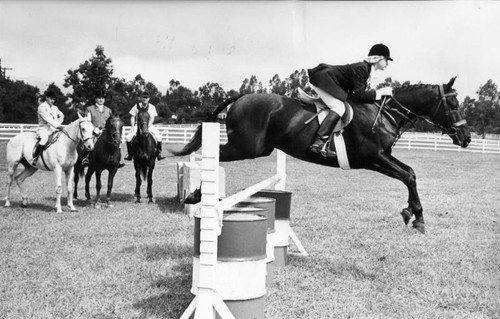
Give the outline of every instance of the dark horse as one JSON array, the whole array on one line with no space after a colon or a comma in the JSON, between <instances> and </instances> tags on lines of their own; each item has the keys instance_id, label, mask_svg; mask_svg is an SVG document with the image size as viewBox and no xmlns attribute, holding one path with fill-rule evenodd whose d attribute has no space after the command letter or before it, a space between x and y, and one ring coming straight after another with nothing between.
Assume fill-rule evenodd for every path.
<instances>
[{"instance_id":1,"label":"dark horse","mask_svg":"<svg viewBox=\"0 0 500 319\"><path fill-rule=\"evenodd\" d=\"M459 103L456 97L456 92L452 87L456 78L452 78L447 85L416 85L406 86L395 90L394 95L387 103L387 111L377 118L379 109L373 105L360 103L354 100L349 101L354 110L354 119L345 129L343 134L350 166L355 169L369 169L399 180L407 186L409 194L408 205L401 213L406 224L415 216L412 226L424 234L425 230L423 212L416 185L416 176L413 169L391 155L392 148L402 132L416 119L428 119L452 138L453 143L466 148L470 141L470 132L462 114L458 111ZM315 108L297 100L273 94L253 94L231 98L222 103L211 115L207 121L214 121L221 110L233 103L228 111L226 124L229 143L220 147L220 161L231 161L268 156L277 148L298 159L322 165L340 167L337 158L326 158L309 150L319 126L318 121L307 121L315 115ZM193 138L181 151L172 153L178 156L186 155L200 148L201 144L201 126L199 126ZM380 121L373 132L372 126L376 118Z\"/></svg>"},{"instance_id":2,"label":"dark horse","mask_svg":"<svg viewBox=\"0 0 500 319\"><path fill-rule=\"evenodd\" d=\"M149 124L150 116L146 109L140 108L137 115L137 130L136 135L133 139L131 145L131 152L134 162L136 182L135 195L136 199L135 203L139 203L141 198L140 191L142 181L147 175L147 195L150 203L153 203L152 187L153 181L153 172L155 167L156 153L156 143L153 137L149 132Z\"/></svg>"},{"instance_id":3,"label":"dark horse","mask_svg":"<svg viewBox=\"0 0 500 319\"><path fill-rule=\"evenodd\" d=\"M101 180L101 175L104 170L108 170L108 177L106 202L108 206L112 207L110 198L113 185L114 178L119 167L121 157L121 153L120 144L121 146L124 123L118 115L112 115L106 122L103 132L96 141L94 149L89 155L89 164L85 179L85 195L87 200L91 199L89 190L89 186L92 176L95 171L96 181L96 193L95 208L100 207L100 191L102 187ZM74 197L77 198L77 188L79 177L83 176L84 170L80 157L74 167L75 171L74 180L75 185L74 192Z\"/></svg>"}]
</instances>

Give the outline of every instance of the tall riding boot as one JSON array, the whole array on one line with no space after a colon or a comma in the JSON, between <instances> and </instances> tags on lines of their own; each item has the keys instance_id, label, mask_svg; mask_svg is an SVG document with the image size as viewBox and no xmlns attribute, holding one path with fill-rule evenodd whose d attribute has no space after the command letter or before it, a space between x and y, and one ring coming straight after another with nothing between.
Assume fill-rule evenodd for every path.
<instances>
[{"instance_id":1,"label":"tall riding boot","mask_svg":"<svg viewBox=\"0 0 500 319\"><path fill-rule=\"evenodd\" d=\"M123 159L129 161L133 160L132 159L131 152L131 142L126 142L127 152L127 156Z\"/></svg>"},{"instance_id":2,"label":"tall riding boot","mask_svg":"<svg viewBox=\"0 0 500 319\"><path fill-rule=\"evenodd\" d=\"M317 153L321 153L325 143L327 142L330 135L338 121L340 117L336 112L330 111L327 115L323 122L318 130L316 139L311 148L313 152Z\"/></svg>"},{"instance_id":3,"label":"tall riding boot","mask_svg":"<svg viewBox=\"0 0 500 319\"><path fill-rule=\"evenodd\" d=\"M157 142L156 146L157 160L159 161L165 158L161 155L162 151L162 142Z\"/></svg>"},{"instance_id":4,"label":"tall riding boot","mask_svg":"<svg viewBox=\"0 0 500 319\"><path fill-rule=\"evenodd\" d=\"M38 159L44 147L44 145L42 145L38 144L34 152L32 161L32 165L35 166L36 166Z\"/></svg>"}]
</instances>

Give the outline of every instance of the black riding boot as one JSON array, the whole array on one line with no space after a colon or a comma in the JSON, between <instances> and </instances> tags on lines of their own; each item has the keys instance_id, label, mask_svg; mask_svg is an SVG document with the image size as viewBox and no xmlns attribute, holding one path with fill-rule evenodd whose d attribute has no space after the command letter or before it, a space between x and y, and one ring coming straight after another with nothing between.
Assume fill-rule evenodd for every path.
<instances>
[{"instance_id":1,"label":"black riding boot","mask_svg":"<svg viewBox=\"0 0 500 319\"><path fill-rule=\"evenodd\" d=\"M322 149L323 149L324 145L328 140L332 131L340 118L340 117L335 111L330 111L327 115L323 122L318 130L316 139L312 146L311 145L311 150L316 153L321 153Z\"/></svg>"},{"instance_id":2,"label":"black riding boot","mask_svg":"<svg viewBox=\"0 0 500 319\"><path fill-rule=\"evenodd\" d=\"M42 145L38 144L34 152L32 161L32 165L35 166L36 166L38 159L44 147L44 145Z\"/></svg>"},{"instance_id":3,"label":"black riding boot","mask_svg":"<svg viewBox=\"0 0 500 319\"><path fill-rule=\"evenodd\" d=\"M126 142L127 152L127 156L123 159L129 161L133 160L132 159L131 152L131 142Z\"/></svg>"},{"instance_id":4,"label":"black riding boot","mask_svg":"<svg viewBox=\"0 0 500 319\"><path fill-rule=\"evenodd\" d=\"M157 160L159 161L165 158L161 155L162 151L162 142L158 142L156 145Z\"/></svg>"}]
</instances>

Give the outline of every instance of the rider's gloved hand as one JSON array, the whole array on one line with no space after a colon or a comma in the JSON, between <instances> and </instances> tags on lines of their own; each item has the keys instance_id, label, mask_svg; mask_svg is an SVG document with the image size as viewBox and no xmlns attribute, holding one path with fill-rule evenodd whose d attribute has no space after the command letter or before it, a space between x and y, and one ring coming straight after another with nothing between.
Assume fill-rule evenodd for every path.
<instances>
[{"instance_id":1,"label":"rider's gloved hand","mask_svg":"<svg viewBox=\"0 0 500 319\"><path fill-rule=\"evenodd\" d=\"M386 87L376 90L376 100L380 100L383 96L391 96L393 95L392 88L390 87Z\"/></svg>"},{"instance_id":2,"label":"rider's gloved hand","mask_svg":"<svg viewBox=\"0 0 500 319\"><path fill-rule=\"evenodd\" d=\"M64 129L64 127L60 125L59 127L58 125L56 129L60 131Z\"/></svg>"},{"instance_id":3,"label":"rider's gloved hand","mask_svg":"<svg viewBox=\"0 0 500 319\"><path fill-rule=\"evenodd\" d=\"M95 127L93 133L95 135L99 135L101 133L101 129L97 127Z\"/></svg>"}]
</instances>

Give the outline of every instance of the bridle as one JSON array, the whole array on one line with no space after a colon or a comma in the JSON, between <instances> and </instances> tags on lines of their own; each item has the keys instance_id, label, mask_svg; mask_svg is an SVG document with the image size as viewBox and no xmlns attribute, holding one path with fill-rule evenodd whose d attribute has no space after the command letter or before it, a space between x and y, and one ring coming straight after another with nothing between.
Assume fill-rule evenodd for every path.
<instances>
[{"instance_id":1,"label":"bridle","mask_svg":"<svg viewBox=\"0 0 500 319\"><path fill-rule=\"evenodd\" d=\"M111 141L106 141L107 143L112 145L116 147L118 147L121 143L121 134L122 134L120 130L118 129L112 131L110 130ZM118 138L115 138L115 136L118 136ZM108 130L106 127L105 130Z\"/></svg>"},{"instance_id":2,"label":"bridle","mask_svg":"<svg viewBox=\"0 0 500 319\"><path fill-rule=\"evenodd\" d=\"M79 122L79 133L81 137L81 139L80 140L76 140L69 135L67 131L64 128L60 131L65 135L72 141L77 144L81 143L85 143L89 140L92 139L92 136L85 138L84 137L81 125L84 122L92 122L88 119L81 119Z\"/></svg>"},{"instance_id":3,"label":"bridle","mask_svg":"<svg viewBox=\"0 0 500 319\"><path fill-rule=\"evenodd\" d=\"M449 127L434 123L425 117L417 114L409 109L403 105L393 96L391 99L395 101L397 104L406 114L397 109L390 109L395 111L411 122L411 118L417 118L426 122L438 128L443 132L451 136L457 135L458 130L456 129L467 124L466 120L463 117L457 109L453 109L448 105L447 98L452 96L456 96L458 94L455 92L444 93L444 87L441 83L439 86L439 101L438 105L430 117L434 118L442 105L445 113L445 117L450 124Z\"/></svg>"}]
</instances>

